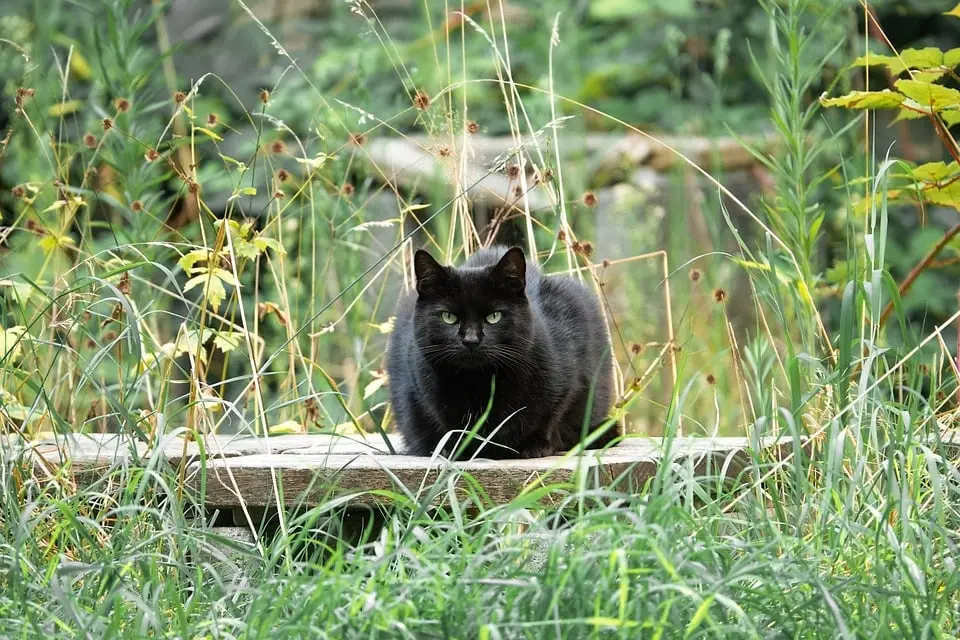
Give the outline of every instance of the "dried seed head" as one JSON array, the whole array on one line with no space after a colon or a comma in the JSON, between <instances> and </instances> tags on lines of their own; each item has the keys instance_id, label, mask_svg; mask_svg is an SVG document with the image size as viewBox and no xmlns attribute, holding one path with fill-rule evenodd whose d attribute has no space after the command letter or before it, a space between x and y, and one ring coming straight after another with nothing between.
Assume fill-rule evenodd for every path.
<instances>
[{"instance_id":1,"label":"dried seed head","mask_svg":"<svg viewBox=\"0 0 960 640\"><path fill-rule=\"evenodd\" d=\"M469 134L477 134L479 131L479 124L475 121L469 120L471 121L467 121L465 126L466 130Z\"/></svg>"},{"instance_id":2,"label":"dried seed head","mask_svg":"<svg viewBox=\"0 0 960 640\"><path fill-rule=\"evenodd\" d=\"M713 385L716 383L716 379L714 375L709 373L706 377L706 381L708 385Z\"/></svg>"},{"instance_id":3,"label":"dried seed head","mask_svg":"<svg viewBox=\"0 0 960 640\"><path fill-rule=\"evenodd\" d=\"M143 205L141 201L140 200L136 200L131 203L131 207L130 207L133 212L141 212L143 209Z\"/></svg>"},{"instance_id":4,"label":"dried seed head","mask_svg":"<svg viewBox=\"0 0 960 640\"><path fill-rule=\"evenodd\" d=\"M27 99L34 96L34 89L30 88L26 88L21 87L17 89L15 101L17 109L22 109Z\"/></svg>"},{"instance_id":5,"label":"dried seed head","mask_svg":"<svg viewBox=\"0 0 960 640\"><path fill-rule=\"evenodd\" d=\"M119 283L117 287L120 292L126 294L124 295L129 295L131 291L131 285L130 281L129 272L124 272Z\"/></svg>"},{"instance_id":6,"label":"dried seed head","mask_svg":"<svg viewBox=\"0 0 960 640\"><path fill-rule=\"evenodd\" d=\"M633 354L638 355L644 351L645 347L642 343L633 343L631 346L631 350Z\"/></svg>"},{"instance_id":7,"label":"dried seed head","mask_svg":"<svg viewBox=\"0 0 960 640\"><path fill-rule=\"evenodd\" d=\"M553 173L550 168L546 168L542 173L541 180L542 178L542 182L547 183L551 182L553 179Z\"/></svg>"},{"instance_id":8,"label":"dried seed head","mask_svg":"<svg viewBox=\"0 0 960 640\"><path fill-rule=\"evenodd\" d=\"M281 183L286 182L289 178L289 172L285 169L282 168L277 171L276 177L277 181Z\"/></svg>"},{"instance_id":9,"label":"dried seed head","mask_svg":"<svg viewBox=\"0 0 960 640\"><path fill-rule=\"evenodd\" d=\"M702 273L699 269L693 268L689 273L689 277L691 281L695 283L699 281L702 277Z\"/></svg>"},{"instance_id":10,"label":"dried seed head","mask_svg":"<svg viewBox=\"0 0 960 640\"><path fill-rule=\"evenodd\" d=\"M438 155L442 157L449 157L452 153L450 147L445 145L441 145L437 150Z\"/></svg>"},{"instance_id":11,"label":"dried seed head","mask_svg":"<svg viewBox=\"0 0 960 640\"><path fill-rule=\"evenodd\" d=\"M105 342L110 342L116 339L117 335L116 331L108 331L103 334L103 338Z\"/></svg>"},{"instance_id":12,"label":"dried seed head","mask_svg":"<svg viewBox=\"0 0 960 640\"><path fill-rule=\"evenodd\" d=\"M558 233L558 241L562 243L566 242L566 235L565 230L561 229Z\"/></svg>"},{"instance_id":13,"label":"dried seed head","mask_svg":"<svg viewBox=\"0 0 960 640\"><path fill-rule=\"evenodd\" d=\"M516 198L519 198L523 196L523 191L522 186L519 185L515 186L513 191Z\"/></svg>"},{"instance_id":14,"label":"dried seed head","mask_svg":"<svg viewBox=\"0 0 960 640\"><path fill-rule=\"evenodd\" d=\"M506 166L506 173L508 177L512 180L517 179L520 174L520 166L517 164L511 164Z\"/></svg>"},{"instance_id":15,"label":"dried seed head","mask_svg":"<svg viewBox=\"0 0 960 640\"><path fill-rule=\"evenodd\" d=\"M195 195L199 193L200 189L200 185L196 181L190 180L188 183L188 189L189 193Z\"/></svg>"},{"instance_id":16,"label":"dried seed head","mask_svg":"<svg viewBox=\"0 0 960 640\"><path fill-rule=\"evenodd\" d=\"M363 146L366 141L366 136L362 133L350 133L349 138L349 142L357 146Z\"/></svg>"},{"instance_id":17,"label":"dried seed head","mask_svg":"<svg viewBox=\"0 0 960 640\"><path fill-rule=\"evenodd\" d=\"M113 128L113 123L112 119L108 117L109 118L104 118L102 121L102 127L104 131L108 131Z\"/></svg>"},{"instance_id":18,"label":"dried seed head","mask_svg":"<svg viewBox=\"0 0 960 640\"><path fill-rule=\"evenodd\" d=\"M114 103L116 110L121 113L125 113L129 110L131 105L130 101L126 98L121 97L116 99Z\"/></svg>"},{"instance_id":19,"label":"dried seed head","mask_svg":"<svg viewBox=\"0 0 960 640\"><path fill-rule=\"evenodd\" d=\"M716 288L713 293L713 296L716 302L721 303L725 301L727 294L725 290L721 288Z\"/></svg>"},{"instance_id":20,"label":"dried seed head","mask_svg":"<svg viewBox=\"0 0 960 640\"><path fill-rule=\"evenodd\" d=\"M281 200L285 198L287 196L286 195L282 190L278 189L273 193L273 198L277 200Z\"/></svg>"},{"instance_id":21,"label":"dried seed head","mask_svg":"<svg viewBox=\"0 0 960 640\"><path fill-rule=\"evenodd\" d=\"M582 199L583 204L588 207L595 207L597 204L597 197L595 193L591 191L587 191L587 192L583 194Z\"/></svg>"},{"instance_id":22,"label":"dried seed head","mask_svg":"<svg viewBox=\"0 0 960 640\"><path fill-rule=\"evenodd\" d=\"M277 154L281 154L285 152L286 148L284 142L280 140L276 140L271 143L270 149L272 153Z\"/></svg>"},{"instance_id":23,"label":"dried seed head","mask_svg":"<svg viewBox=\"0 0 960 640\"><path fill-rule=\"evenodd\" d=\"M341 187L340 191L342 195L349 198L354 194L355 190L354 185L350 183L344 183Z\"/></svg>"},{"instance_id":24,"label":"dried seed head","mask_svg":"<svg viewBox=\"0 0 960 640\"><path fill-rule=\"evenodd\" d=\"M605 258L602 262L602 265L605 269L609 267L611 264L610 260Z\"/></svg>"},{"instance_id":25,"label":"dried seed head","mask_svg":"<svg viewBox=\"0 0 960 640\"><path fill-rule=\"evenodd\" d=\"M573 248L574 252L582 255L588 258L593 254L594 248L591 242L587 241L578 242L573 243Z\"/></svg>"},{"instance_id":26,"label":"dried seed head","mask_svg":"<svg viewBox=\"0 0 960 640\"><path fill-rule=\"evenodd\" d=\"M207 123L209 127L215 127L219 122L219 118L217 114L213 112L210 112L207 117Z\"/></svg>"},{"instance_id":27,"label":"dried seed head","mask_svg":"<svg viewBox=\"0 0 960 640\"><path fill-rule=\"evenodd\" d=\"M413 98L413 103L416 109L422 111L426 111L429 107L431 103L431 98L424 90L418 90Z\"/></svg>"},{"instance_id":28,"label":"dried seed head","mask_svg":"<svg viewBox=\"0 0 960 640\"><path fill-rule=\"evenodd\" d=\"M182 105L186 100L187 95L181 91L176 91L173 95L173 100L176 105Z\"/></svg>"},{"instance_id":29,"label":"dried seed head","mask_svg":"<svg viewBox=\"0 0 960 640\"><path fill-rule=\"evenodd\" d=\"M148 162L152 162L159 158L159 154L154 148L149 148L145 154L145 158Z\"/></svg>"},{"instance_id":30,"label":"dried seed head","mask_svg":"<svg viewBox=\"0 0 960 640\"><path fill-rule=\"evenodd\" d=\"M260 100L263 104L267 104L270 100L271 94L270 90L265 88L260 90L259 95Z\"/></svg>"},{"instance_id":31,"label":"dried seed head","mask_svg":"<svg viewBox=\"0 0 960 640\"><path fill-rule=\"evenodd\" d=\"M91 149L95 149L98 144L97 138L93 134L88 132L83 137L83 143L87 148Z\"/></svg>"},{"instance_id":32,"label":"dried seed head","mask_svg":"<svg viewBox=\"0 0 960 640\"><path fill-rule=\"evenodd\" d=\"M11 194L16 198L22 198L26 197L26 189L21 185L16 185L11 190Z\"/></svg>"}]
</instances>

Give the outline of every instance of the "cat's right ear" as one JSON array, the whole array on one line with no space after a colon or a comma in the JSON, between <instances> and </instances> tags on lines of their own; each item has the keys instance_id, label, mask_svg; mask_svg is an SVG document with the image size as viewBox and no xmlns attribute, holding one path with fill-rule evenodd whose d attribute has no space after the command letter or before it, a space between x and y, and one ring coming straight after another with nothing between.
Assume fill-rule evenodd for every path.
<instances>
[{"instance_id":1,"label":"cat's right ear","mask_svg":"<svg viewBox=\"0 0 960 640\"><path fill-rule=\"evenodd\" d=\"M416 279L416 289L419 295L424 296L438 295L445 289L449 275L447 269L441 265L425 250L417 250L414 256L414 268Z\"/></svg>"}]
</instances>

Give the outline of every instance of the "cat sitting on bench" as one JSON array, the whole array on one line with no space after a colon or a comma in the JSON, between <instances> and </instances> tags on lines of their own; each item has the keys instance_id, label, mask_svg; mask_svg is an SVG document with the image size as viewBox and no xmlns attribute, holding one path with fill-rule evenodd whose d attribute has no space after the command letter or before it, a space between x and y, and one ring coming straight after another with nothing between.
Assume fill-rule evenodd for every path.
<instances>
[{"instance_id":1,"label":"cat sitting on bench","mask_svg":"<svg viewBox=\"0 0 960 640\"><path fill-rule=\"evenodd\" d=\"M603 315L597 297L572 276L544 276L536 266L527 263L522 249L499 246L480 250L459 267L440 265L427 251L415 252L416 291L404 296L399 303L394 329L390 336L386 361L391 403L399 429L412 455L432 455L446 436L442 452L446 457L526 458L562 454L580 443L584 435L605 428L588 446L600 449L619 435L619 426L606 418L612 404L612 365Z\"/></svg>"}]
</instances>

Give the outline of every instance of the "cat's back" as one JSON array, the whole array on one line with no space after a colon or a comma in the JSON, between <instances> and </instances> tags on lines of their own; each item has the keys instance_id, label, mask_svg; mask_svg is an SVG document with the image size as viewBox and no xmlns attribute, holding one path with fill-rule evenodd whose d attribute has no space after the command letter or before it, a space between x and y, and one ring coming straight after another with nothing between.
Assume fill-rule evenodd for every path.
<instances>
[{"instance_id":1,"label":"cat's back","mask_svg":"<svg viewBox=\"0 0 960 640\"><path fill-rule=\"evenodd\" d=\"M565 273L539 277L535 300L551 333L563 342L592 349L606 342L605 325L600 301L594 292L586 284Z\"/></svg>"}]
</instances>

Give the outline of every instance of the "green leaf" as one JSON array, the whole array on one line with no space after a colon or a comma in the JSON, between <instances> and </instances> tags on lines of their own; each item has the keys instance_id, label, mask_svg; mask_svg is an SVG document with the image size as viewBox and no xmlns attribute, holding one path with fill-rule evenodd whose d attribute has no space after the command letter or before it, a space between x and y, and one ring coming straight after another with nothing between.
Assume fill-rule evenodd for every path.
<instances>
[{"instance_id":1,"label":"green leaf","mask_svg":"<svg viewBox=\"0 0 960 640\"><path fill-rule=\"evenodd\" d=\"M234 251L238 257L254 260L259 255L260 251L254 244L242 238L234 238Z\"/></svg>"},{"instance_id":2,"label":"green leaf","mask_svg":"<svg viewBox=\"0 0 960 640\"><path fill-rule=\"evenodd\" d=\"M945 124L949 127L953 126L960 123L960 110L952 110L948 111L943 111L940 115Z\"/></svg>"},{"instance_id":3,"label":"green leaf","mask_svg":"<svg viewBox=\"0 0 960 640\"><path fill-rule=\"evenodd\" d=\"M949 11L945 12L944 13L943 15L953 16L956 17L960 17L960 4L957 4L954 8Z\"/></svg>"},{"instance_id":4,"label":"green leaf","mask_svg":"<svg viewBox=\"0 0 960 640\"><path fill-rule=\"evenodd\" d=\"M261 253L262 252L269 248L278 254L284 254L285 250L279 241L273 238L258 236L253 240L253 243Z\"/></svg>"},{"instance_id":5,"label":"green leaf","mask_svg":"<svg viewBox=\"0 0 960 640\"><path fill-rule=\"evenodd\" d=\"M241 344L244 334L243 332L227 331L217 331L214 335L213 342L215 347L219 349L226 354L238 348Z\"/></svg>"},{"instance_id":6,"label":"green leaf","mask_svg":"<svg viewBox=\"0 0 960 640\"><path fill-rule=\"evenodd\" d=\"M834 98L826 98L824 94L820 99L821 104L826 107L840 107L857 109L896 108L904 101L904 96L887 89L878 92L856 91Z\"/></svg>"},{"instance_id":7,"label":"green leaf","mask_svg":"<svg viewBox=\"0 0 960 640\"><path fill-rule=\"evenodd\" d=\"M709 609L714 600L715 596L712 594L703 600L686 627L684 638L688 638L697 630L709 613Z\"/></svg>"},{"instance_id":8,"label":"green leaf","mask_svg":"<svg viewBox=\"0 0 960 640\"><path fill-rule=\"evenodd\" d=\"M894 86L905 96L915 101L920 105L929 107L936 111L952 107L960 106L960 91L932 83L906 79L899 79Z\"/></svg>"}]
</instances>

